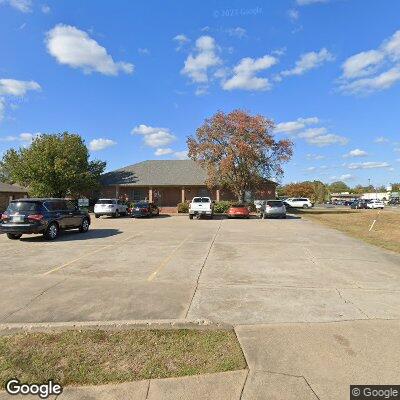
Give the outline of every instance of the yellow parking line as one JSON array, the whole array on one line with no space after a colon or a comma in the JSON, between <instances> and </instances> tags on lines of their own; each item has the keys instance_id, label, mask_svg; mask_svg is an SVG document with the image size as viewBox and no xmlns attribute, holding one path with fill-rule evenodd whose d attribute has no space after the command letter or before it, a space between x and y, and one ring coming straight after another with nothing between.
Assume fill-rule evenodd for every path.
<instances>
[{"instance_id":1,"label":"yellow parking line","mask_svg":"<svg viewBox=\"0 0 400 400\"><path fill-rule=\"evenodd\" d=\"M177 247L175 247L173 251L163 260L152 274L151 273L147 280L149 282L151 282L157 275L171 260L174 255L183 245L189 238L190 237L186 237Z\"/></svg>"},{"instance_id":2,"label":"yellow parking line","mask_svg":"<svg viewBox=\"0 0 400 400\"><path fill-rule=\"evenodd\" d=\"M84 258L90 256L103 250L112 247L116 246L129 240L139 236L140 235L134 235L114 244L110 244L102 247L91 252L85 254L75 259L55 268L44 273L41 275L48 275L52 273L60 270Z\"/></svg>"}]
</instances>

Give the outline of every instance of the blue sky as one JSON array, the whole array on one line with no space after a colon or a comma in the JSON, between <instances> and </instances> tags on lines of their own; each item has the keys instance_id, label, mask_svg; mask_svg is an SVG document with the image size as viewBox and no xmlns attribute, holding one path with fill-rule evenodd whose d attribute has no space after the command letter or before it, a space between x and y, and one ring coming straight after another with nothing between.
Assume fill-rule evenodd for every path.
<instances>
[{"instance_id":1,"label":"blue sky","mask_svg":"<svg viewBox=\"0 0 400 400\"><path fill-rule=\"evenodd\" d=\"M238 107L271 118L277 123L276 138L291 137L295 143L295 156L285 168L284 182L318 179L328 182L341 179L352 185L372 183L378 185L400 181L400 126L399 121L400 85L400 1L394 0L305 0L167 2L161 1L136 2L130 1L76 1L0 0L0 153L11 147L26 146L35 134L68 131L82 134L91 150L91 157L106 160L110 170L147 159L173 159L186 157L185 139L207 118L218 110L229 111Z\"/></svg>"}]
</instances>

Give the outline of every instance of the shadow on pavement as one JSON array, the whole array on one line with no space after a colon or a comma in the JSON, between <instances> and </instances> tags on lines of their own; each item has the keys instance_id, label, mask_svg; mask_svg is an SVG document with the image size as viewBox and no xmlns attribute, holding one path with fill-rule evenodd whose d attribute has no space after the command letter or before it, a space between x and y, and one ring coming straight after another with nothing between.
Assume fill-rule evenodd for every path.
<instances>
[{"instance_id":1,"label":"shadow on pavement","mask_svg":"<svg viewBox=\"0 0 400 400\"><path fill-rule=\"evenodd\" d=\"M78 241L110 237L124 233L118 229L114 229L110 228L111 229L89 229L89 231L85 233L82 233L78 230L62 231L56 241ZM24 236L19 240L29 242L39 242L46 241L42 235L34 235L36 236L24 237Z\"/></svg>"}]
</instances>

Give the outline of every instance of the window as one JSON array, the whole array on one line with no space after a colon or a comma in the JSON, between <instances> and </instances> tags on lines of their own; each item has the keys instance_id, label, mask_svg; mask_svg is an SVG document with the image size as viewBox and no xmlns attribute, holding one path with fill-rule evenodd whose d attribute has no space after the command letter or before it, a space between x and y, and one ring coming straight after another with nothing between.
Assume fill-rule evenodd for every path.
<instances>
[{"instance_id":1,"label":"window","mask_svg":"<svg viewBox=\"0 0 400 400\"><path fill-rule=\"evenodd\" d=\"M97 204L116 204L116 200L110 199L99 199L97 202Z\"/></svg>"},{"instance_id":2,"label":"window","mask_svg":"<svg viewBox=\"0 0 400 400\"><path fill-rule=\"evenodd\" d=\"M72 201L67 201L66 204L67 210L70 211L74 211L76 210L76 206L74 202Z\"/></svg>"},{"instance_id":3,"label":"window","mask_svg":"<svg viewBox=\"0 0 400 400\"><path fill-rule=\"evenodd\" d=\"M282 207L283 205L282 201L267 201L267 205L273 207Z\"/></svg>"},{"instance_id":4,"label":"window","mask_svg":"<svg viewBox=\"0 0 400 400\"><path fill-rule=\"evenodd\" d=\"M40 203L36 202L25 201L22 201L18 202L11 202L8 207L7 210L9 212L36 212L40 210Z\"/></svg>"}]
</instances>

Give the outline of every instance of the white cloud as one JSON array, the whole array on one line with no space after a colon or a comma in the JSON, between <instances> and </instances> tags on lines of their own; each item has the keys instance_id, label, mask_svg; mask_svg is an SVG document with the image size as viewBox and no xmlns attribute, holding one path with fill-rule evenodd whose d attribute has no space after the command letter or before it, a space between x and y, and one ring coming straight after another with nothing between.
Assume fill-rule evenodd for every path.
<instances>
[{"instance_id":1,"label":"white cloud","mask_svg":"<svg viewBox=\"0 0 400 400\"><path fill-rule=\"evenodd\" d=\"M369 154L365 151L360 149L356 149L352 150L348 153L342 156L345 158L363 157L368 155Z\"/></svg>"},{"instance_id":2,"label":"white cloud","mask_svg":"<svg viewBox=\"0 0 400 400\"><path fill-rule=\"evenodd\" d=\"M231 36L236 36L234 37L242 38L246 36L246 29L245 29L241 27L235 27L237 28L233 28L227 29L227 33Z\"/></svg>"},{"instance_id":3,"label":"white cloud","mask_svg":"<svg viewBox=\"0 0 400 400\"><path fill-rule=\"evenodd\" d=\"M348 168L351 169L369 169L382 168L386 168L390 167L390 164L386 162L364 162L362 163L352 163L348 165Z\"/></svg>"},{"instance_id":4,"label":"white cloud","mask_svg":"<svg viewBox=\"0 0 400 400\"><path fill-rule=\"evenodd\" d=\"M0 120L1 122L4 118L5 112L5 100L4 98L0 98Z\"/></svg>"},{"instance_id":5,"label":"white cloud","mask_svg":"<svg viewBox=\"0 0 400 400\"><path fill-rule=\"evenodd\" d=\"M186 149L185 151L180 151L174 152L174 157L181 160L189 158L188 157Z\"/></svg>"},{"instance_id":6,"label":"white cloud","mask_svg":"<svg viewBox=\"0 0 400 400\"><path fill-rule=\"evenodd\" d=\"M196 41L196 55L190 54L185 61L184 67L181 71L181 73L188 76L193 82L200 83L204 83L208 82L208 68L220 65L222 61L217 54L217 47L214 39L210 36L201 36Z\"/></svg>"},{"instance_id":7,"label":"white cloud","mask_svg":"<svg viewBox=\"0 0 400 400\"><path fill-rule=\"evenodd\" d=\"M281 77L282 76L301 75L310 70L320 67L323 63L335 60L334 57L325 47L318 52L311 52L303 54L300 57L296 62L294 68L280 72Z\"/></svg>"},{"instance_id":8,"label":"white cloud","mask_svg":"<svg viewBox=\"0 0 400 400\"><path fill-rule=\"evenodd\" d=\"M178 52L186 43L190 42L190 40L186 35L182 34L178 34L172 39L178 43L178 45L176 49Z\"/></svg>"},{"instance_id":9,"label":"white cloud","mask_svg":"<svg viewBox=\"0 0 400 400\"><path fill-rule=\"evenodd\" d=\"M317 128L310 128L298 134L298 137L305 139L307 143L318 146L319 147L323 147L331 145L336 144L344 145L348 143L348 139L342 136L334 134L328 133L327 129L323 127Z\"/></svg>"},{"instance_id":10,"label":"white cloud","mask_svg":"<svg viewBox=\"0 0 400 400\"><path fill-rule=\"evenodd\" d=\"M318 3L326 3L330 0L296 0L296 2L299 6L303 6Z\"/></svg>"},{"instance_id":11,"label":"white cloud","mask_svg":"<svg viewBox=\"0 0 400 400\"><path fill-rule=\"evenodd\" d=\"M355 176L351 174L344 174L340 176L339 177L338 181L346 181L344 182L348 181L356 179L355 178Z\"/></svg>"},{"instance_id":12,"label":"white cloud","mask_svg":"<svg viewBox=\"0 0 400 400\"><path fill-rule=\"evenodd\" d=\"M24 132L16 136L9 135L4 137L0 137L0 142L13 142L17 141L29 144L33 141L33 139L41 135L40 134L39 132L33 134L31 133Z\"/></svg>"},{"instance_id":13,"label":"white cloud","mask_svg":"<svg viewBox=\"0 0 400 400\"><path fill-rule=\"evenodd\" d=\"M374 142L379 144L388 143L389 141L390 140L386 138L382 136L377 138L374 141Z\"/></svg>"},{"instance_id":14,"label":"white cloud","mask_svg":"<svg viewBox=\"0 0 400 400\"><path fill-rule=\"evenodd\" d=\"M73 68L81 68L85 73L98 72L107 75L116 75L120 72L129 74L133 72L134 68L133 64L125 62L115 62L112 57L108 54L106 49L100 45L85 32L73 26L60 24L46 33L46 44L48 52L61 64L68 65Z\"/></svg>"},{"instance_id":15,"label":"white cloud","mask_svg":"<svg viewBox=\"0 0 400 400\"><path fill-rule=\"evenodd\" d=\"M310 117L308 118L299 118L295 121L284 122L277 124L275 129L274 132L277 133L292 133L305 128L307 125L311 125L318 124L320 120L316 117Z\"/></svg>"},{"instance_id":16,"label":"white cloud","mask_svg":"<svg viewBox=\"0 0 400 400\"><path fill-rule=\"evenodd\" d=\"M325 156L316 154L312 154L310 153L306 155L306 158L309 160L320 160L325 159Z\"/></svg>"},{"instance_id":17,"label":"white cloud","mask_svg":"<svg viewBox=\"0 0 400 400\"><path fill-rule=\"evenodd\" d=\"M7 4L16 9L24 13L28 13L32 11L32 1L30 0L0 0L0 5L3 4Z\"/></svg>"},{"instance_id":18,"label":"white cloud","mask_svg":"<svg viewBox=\"0 0 400 400\"><path fill-rule=\"evenodd\" d=\"M138 53L144 55L150 55L150 53L149 49L145 48L138 48Z\"/></svg>"},{"instance_id":19,"label":"white cloud","mask_svg":"<svg viewBox=\"0 0 400 400\"><path fill-rule=\"evenodd\" d=\"M275 57L268 55L263 56L263 57L256 59L249 58L249 57L241 59L239 63L233 68L233 76L229 79L223 82L222 86L224 90L242 89L243 90L267 90L271 88L271 84L267 78L261 78L256 76L257 72L270 68L277 63L277 59Z\"/></svg>"},{"instance_id":20,"label":"white cloud","mask_svg":"<svg viewBox=\"0 0 400 400\"><path fill-rule=\"evenodd\" d=\"M156 148L155 155L157 156L168 155L174 153L174 151L170 148L158 148L157 150Z\"/></svg>"},{"instance_id":21,"label":"white cloud","mask_svg":"<svg viewBox=\"0 0 400 400\"><path fill-rule=\"evenodd\" d=\"M49 6L45 4L43 5L42 5L41 9L42 13L47 14L51 12L51 10L50 6Z\"/></svg>"},{"instance_id":22,"label":"white cloud","mask_svg":"<svg viewBox=\"0 0 400 400\"><path fill-rule=\"evenodd\" d=\"M294 121L279 123L275 129L275 133L287 133L295 137L303 139L310 145L314 145L319 147L323 147L335 144L344 145L348 143L348 139L345 137L330 133L326 127L309 127L305 129L307 126L320 124L320 120L316 117L311 117L309 118L299 118Z\"/></svg>"},{"instance_id":23,"label":"white cloud","mask_svg":"<svg viewBox=\"0 0 400 400\"><path fill-rule=\"evenodd\" d=\"M143 140L145 144L150 147L157 148L163 147L168 145L172 143L176 138L170 131L168 128L153 127L142 124L141 125L134 127L131 133L134 134L138 134L143 136Z\"/></svg>"},{"instance_id":24,"label":"white cloud","mask_svg":"<svg viewBox=\"0 0 400 400\"><path fill-rule=\"evenodd\" d=\"M19 96L24 96L28 91L32 90L37 91L41 89L40 85L34 81L23 81L12 79L0 79L0 95Z\"/></svg>"},{"instance_id":25,"label":"white cloud","mask_svg":"<svg viewBox=\"0 0 400 400\"><path fill-rule=\"evenodd\" d=\"M110 139L98 138L100 139L94 139L90 141L89 146L88 146L90 151L99 151L113 146L116 145L116 142Z\"/></svg>"},{"instance_id":26,"label":"white cloud","mask_svg":"<svg viewBox=\"0 0 400 400\"><path fill-rule=\"evenodd\" d=\"M396 82L400 81L400 30L398 30L388 39L383 41L377 49L373 49L361 52L351 56L342 64L342 75L339 81L341 91L352 94L367 94L378 91L387 89L393 86Z\"/></svg>"},{"instance_id":27,"label":"white cloud","mask_svg":"<svg viewBox=\"0 0 400 400\"><path fill-rule=\"evenodd\" d=\"M290 20L294 22L294 21L298 20L300 15L298 10L294 9L289 9L287 12L287 14Z\"/></svg>"}]
</instances>

